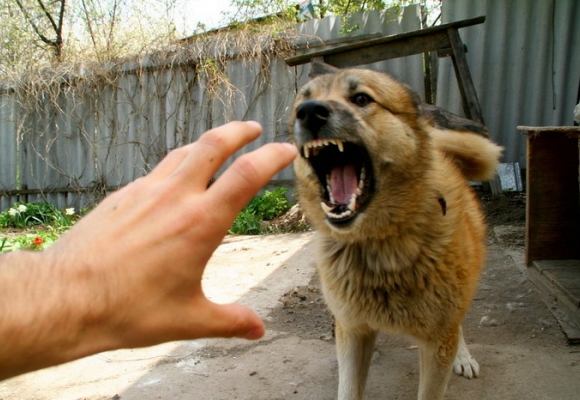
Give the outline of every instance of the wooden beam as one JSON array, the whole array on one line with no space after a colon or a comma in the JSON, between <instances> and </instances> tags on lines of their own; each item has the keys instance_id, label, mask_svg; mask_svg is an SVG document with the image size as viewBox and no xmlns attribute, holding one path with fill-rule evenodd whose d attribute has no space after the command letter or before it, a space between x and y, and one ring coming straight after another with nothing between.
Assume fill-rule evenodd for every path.
<instances>
[{"instance_id":1,"label":"wooden beam","mask_svg":"<svg viewBox=\"0 0 580 400\"><path fill-rule=\"evenodd\" d=\"M340 68L344 68L358 65L369 64L380 61L419 54L438 49L440 47L449 47L446 32L437 32L429 36L406 37L390 43L370 46L364 43L358 43L357 46L351 46L350 50L324 55L324 59L326 63Z\"/></svg>"},{"instance_id":2,"label":"wooden beam","mask_svg":"<svg viewBox=\"0 0 580 400\"><path fill-rule=\"evenodd\" d=\"M326 61L331 64L330 59L335 55L342 53L356 51L366 48L375 48L393 46L399 41L422 48L417 53L442 49L449 48L449 41L444 37L444 44L439 44L434 41L424 41L422 38L433 36L438 36L442 33L445 34L449 28L457 29L468 26L479 24L485 21L485 15L480 17L454 22L433 27L400 34L385 36L377 38L365 40L347 44L331 46L326 46L319 50L314 51L287 58L285 61L290 67L307 63L314 57L324 57ZM433 47L424 48L427 43ZM365 64L365 62L358 62L358 65ZM398 50L400 53L404 50Z\"/></svg>"},{"instance_id":3,"label":"wooden beam","mask_svg":"<svg viewBox=\"0 0 580 400\"><path fill-rule=\"evenodd\" d=\"M451 56L453 63L456 76L461 94L463 109L466 117L479 123L484 124L483 116L474 85L471 76L465 54L465 47L459 35L458 30L454 28L447 29L448 38L452 49Z\"/></svg>"}]
</instances>

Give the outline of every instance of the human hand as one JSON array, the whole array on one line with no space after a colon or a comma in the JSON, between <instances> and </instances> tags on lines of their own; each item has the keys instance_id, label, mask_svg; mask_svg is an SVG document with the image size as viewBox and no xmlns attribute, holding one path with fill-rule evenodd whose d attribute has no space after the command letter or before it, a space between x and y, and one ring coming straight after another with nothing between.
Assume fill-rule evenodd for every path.
<instances>
[{"instance_id":1,"label":"human hand","mask_svg":"<svg viewBox=\"0 0 580 400\"><path fill-rule=\"evenodd\" d=\"M201 286L201 278L208 260L227 232L237 214L272 176L291 162L297 153L293 145L271 143L238 158L209 189L207 183L229 156L244 145L260 136L261 128L256 122L234 122L207 132L196 142L171 152L151 173L109 196L94 210L80 221L45 253L51 257L53 267L69 278L62 289L69 297L60 301L71 302L84 313L81 324L85 334L94 330L90 344L79 339L78 351L84 355L107 349L145 346L173 340L207 337L241 337L256 339L264 335L264 324L254 312L241 305L218 305L206 299Z\"/></svg>"}]
</instances>

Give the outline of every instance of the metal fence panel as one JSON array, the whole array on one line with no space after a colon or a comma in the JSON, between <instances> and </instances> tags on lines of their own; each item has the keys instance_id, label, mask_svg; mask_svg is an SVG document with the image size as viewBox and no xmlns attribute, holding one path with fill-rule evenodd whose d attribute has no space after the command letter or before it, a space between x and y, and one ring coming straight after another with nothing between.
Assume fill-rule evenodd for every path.
<instances>
[{"instance_id":1,"label":"metal fence panel","mask_svg":"<svg viewBox=\"0 0 580 400\"><path fill-rule=\"evenodd\" d=\"M17 184L18 164L20 155L17 145L17 129L14 115L16 106L13 95L9 92L4 93L0 93L0 191L7 190L15 188ZM8 209L17 199L16 196L0 196L0 210Z\"/></svg>"},{"instance_id":2,"label":"metal fence panel","mask_svg":"<svg viewBox=\"0 0 580 400\"><path fill-rule=\"evenodd\" d=\"M577 0L532 1L512 0L444 0L443 5L443 23L485 15L486 23L460 30L460 35L468 48L467 59L482 108L485 121L493 138L506 148L503 161L507 163L519 162L522 167L526 165L526 140L515 128L519 125L538 126L573 125L573 108L578 101L580 70L580 4ZM443 58L440 63L437 105L462 115L460 99L452 66L449 60Z\"/></svg>"},{"instance_id":3,"label":"metal fence panel","mask_svg":"<svg viewBox=\"0 0 580 400\"><path fill-rule=\"evenodd\" d=\"M210 44L203 53L208 58L199 61L194 50L177 55L172 60L155 64L155 55L124 65L95 76L83 75L74 79L53 79L52 85L34 89L38 91L33 108L15 108L15 93L3 90L0 102L7 105L0 109L0 210L5 209L15 200L5 192L28 189L22 198L27 201L48 201L60 207L82 207L94 203L110 190L126 184L148 172L172 149L196 140L207 130L232 120L258 120L265 130L260 138L235 154L222 171L237 157L268 142L288 140L286 122L297 88L307 81L308 67L289 68L269 43L261 53L251 57L236 53L237 49L230 46L226 55L215 58ZM418 6L412 6L400 12L387 11L356 14L352 22L360 25L357 36L381 35L419 29ZM375 64L369 67L389 72L422 92L422 58L417 56ZM297 29L311 39L318 35L323 41L345 40L340 34L341 18L332 17L297 25ZM273 177L273 184L287 184L295 178L291 166ZM18 149L16 136L19 132L23 141ZM20 171L16 166L21 159Z\"/></svg>"}]
</instances>

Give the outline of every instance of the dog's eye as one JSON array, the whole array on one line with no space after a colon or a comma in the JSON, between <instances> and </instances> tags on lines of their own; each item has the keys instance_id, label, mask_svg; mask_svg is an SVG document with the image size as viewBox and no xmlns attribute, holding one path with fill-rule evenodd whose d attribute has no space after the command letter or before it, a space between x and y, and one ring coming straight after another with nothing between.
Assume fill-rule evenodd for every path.
<instances>
[{"instance_id":1,"label":"dog's eye","mask_svg":"<svg viewBox=\"0 0 580 400\"><path fill-rule=\"evenodd\" d=\"M363 93L357 93L350 98L350 101L354 104L360 107L364 107L373 102L374 102L373 98L367 94Z\"/></svg>"}]
</instances>

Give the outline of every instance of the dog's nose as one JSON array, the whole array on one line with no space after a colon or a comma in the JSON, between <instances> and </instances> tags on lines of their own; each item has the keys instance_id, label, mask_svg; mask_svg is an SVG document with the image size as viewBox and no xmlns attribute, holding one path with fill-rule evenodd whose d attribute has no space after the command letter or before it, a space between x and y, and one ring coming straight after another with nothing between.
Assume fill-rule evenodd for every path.
<instances>
[{"instance_id":1,"label":"dog's nose","mask_svg":"<svg viewBox=\"0 0 580 400\"><path fill-rule=\"evenodd\" d=\"M331 113L330 107L323 102L310 100L312 101L307 101L299 105L296 111L296 117L302 127L313 133L315 133L319 131L321 127L325 125Z\"/></svg>"}]
</instances>

